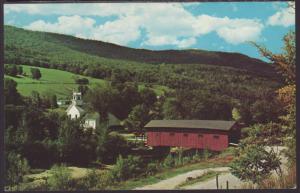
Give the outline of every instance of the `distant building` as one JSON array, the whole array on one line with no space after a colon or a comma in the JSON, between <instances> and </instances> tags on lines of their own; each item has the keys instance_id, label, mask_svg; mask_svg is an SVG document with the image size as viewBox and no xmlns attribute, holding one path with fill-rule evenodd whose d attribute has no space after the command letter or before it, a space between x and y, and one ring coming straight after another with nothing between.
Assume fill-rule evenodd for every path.
<instances>
[{"instance_id":1,"label":"distant building","mask_svg":"<svg viewBox=\"0 0 300 193\"><path fill-rule=\"evenodd\" d=\"M146 124L145 126L147 138L147 145L154 147L166 146L171 147L181 147L201 149L207 149L215 151L221 151L227 148L234 135L235 121L206 120L153 120Z\"/></svg>"},{"instance_id":2,"label":"distant building","mask_svg":"<svg viewBox=\"0 0 300 193\"><path fill-rule=\"evenodd\" d=\"M57 102L58 107L59 106L66 105L70 104L70 100L68 100L58 99Z\"/></svg>"},{"instance_id":3,"label":"distant building","mask_svg":"<svg viewBox=\"0 0 300 193\"><path fill-rule=\"evenodd\" d=\"M91 128L96 129L97 125L98 127L100 123L100 117L99 113L95 112L87 112L87 110L85 110L83 101L82 100L82 94L79 92L73 92L72 101L72 102L69 106L66 111L67 115L72 119L76 119L82 117L84 120L84 125L83 123L84 128ZM121 127L120 120L112 114L110 112L108 115L108 123L106 123L109 129L110 128L117 128Z\"/></svg>"},{"instance_id":4,"label":"distant building","mask_svg":"<svg viewBox=\"0 0 300 193\"><path fill-rule=\"evenodd\" d=\"M66 111L68 116L72 119L76 119L82 116L85 112L82 108L83 103L82 100L82 96L80 92L73 92L72 102L69 106Z\"/></svg>"}]
</instances>

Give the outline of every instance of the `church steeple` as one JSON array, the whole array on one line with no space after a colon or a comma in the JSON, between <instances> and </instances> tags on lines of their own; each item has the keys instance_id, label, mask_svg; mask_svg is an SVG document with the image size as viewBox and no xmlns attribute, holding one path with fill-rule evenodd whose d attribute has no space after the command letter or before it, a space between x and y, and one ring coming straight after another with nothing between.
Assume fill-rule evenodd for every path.
<instances>
[{"instance_id":1,"label":"church steeple","mask_svg":"<svg viewBox=\"0 0 300 193\"><path fill-rule=\"evenodd\" d=\"M77 92L73 91L72 103L75 105L79 105L79 106L83 104L82 99L82 93L81 92Z\"/></svg>"}]
</instances>

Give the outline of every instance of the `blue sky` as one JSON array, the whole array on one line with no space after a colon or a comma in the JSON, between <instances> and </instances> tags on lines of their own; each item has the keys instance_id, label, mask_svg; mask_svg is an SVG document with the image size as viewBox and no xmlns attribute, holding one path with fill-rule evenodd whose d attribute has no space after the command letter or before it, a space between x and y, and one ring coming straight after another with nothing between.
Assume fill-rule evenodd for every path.
<instances>
[{"instance_id":1,"label":"blue sky","mask_svg":"<svg viewBox=\"0 0 300 193\"><path fill-rule=\"evenodd\" d=\"M168 49L199 49L232 52L239 52L257 58L263 59L254 47L247 42L254 41L265 46L273 52L280 53L282 45L282 37L290 30L295 30L295 19L294 10L287 8L287 2L235 2L227 3L223 2L215 3L212 2L208 3L202 3L94 3L60 4L8 4L4 5L4 20L5 24L11 25L37 31L46 31L76 36L81 38L99 40L136 48L143 48L155 50Z\"/></svg>"}]
</instances>

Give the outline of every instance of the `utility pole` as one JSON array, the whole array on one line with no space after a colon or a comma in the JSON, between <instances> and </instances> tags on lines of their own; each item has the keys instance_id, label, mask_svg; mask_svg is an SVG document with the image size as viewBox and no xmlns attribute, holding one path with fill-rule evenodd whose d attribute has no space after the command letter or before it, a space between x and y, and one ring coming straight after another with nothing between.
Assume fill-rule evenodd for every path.
<instances>
[{"instance_id":1,"label":"utility pole","mask_svg":"<svg viewBox=\"0 0 300 193\"><path fill-rule=\"evenodd\" d=\"M216 184L218 190L219 188L219 183L218 178L218 174L216 174Z\"/></svg>"}]
</instances>

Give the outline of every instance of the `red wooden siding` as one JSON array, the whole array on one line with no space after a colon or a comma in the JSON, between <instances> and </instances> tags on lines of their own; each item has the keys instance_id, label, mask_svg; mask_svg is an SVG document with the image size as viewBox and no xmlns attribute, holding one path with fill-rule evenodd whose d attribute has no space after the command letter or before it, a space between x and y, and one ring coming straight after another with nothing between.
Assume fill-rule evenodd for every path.
<instances>
[{"instance_id":1,"label":"red wooden siding","mask_svg":"<svg viewBox=\"0 0 300 193\"><path fill-rule=\"evenodd\" d=\"M175 129L170 129L166 130L148 130L146 134L147 134L147 146L162 146L179 147L196 148L203 149L207 148L211 150L218 151L222 151L228 147L228 134L227 132L215 130L211 131L201 130L197 130L189 131L184 129L180 131Z\"/></svg>"}]
</instances>

